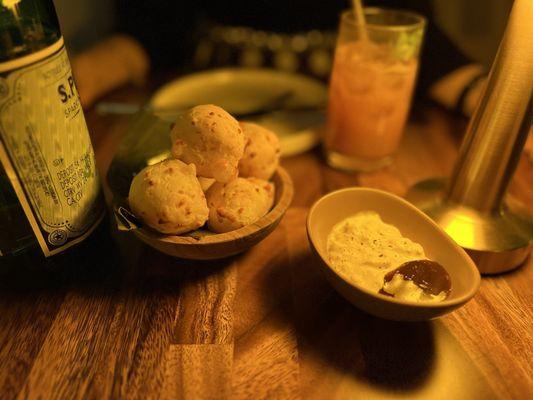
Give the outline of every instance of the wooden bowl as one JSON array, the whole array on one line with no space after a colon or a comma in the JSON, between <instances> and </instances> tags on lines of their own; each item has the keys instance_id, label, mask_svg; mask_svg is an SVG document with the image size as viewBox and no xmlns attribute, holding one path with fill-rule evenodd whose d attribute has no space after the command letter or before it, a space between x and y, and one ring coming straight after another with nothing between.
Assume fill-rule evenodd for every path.
<instances>
[{"instance_id":1,"label":"wooden bowl","mask_svg":"<svg viewBox=\"0 0 533 400\"><path fill-rule=\"evenodd\" d=\"M254 223L236 230L219 234L211 234L199 237L191 236L185 236L165 235L149 229L141 228L133 230L134 234L141 240L152 247L168 255L175 257L189 259L205 260L225 258L245 251L265 238L275 229L292 201L293 193L293 184L289 175L282 167L278 167L272 179L276 188L274 206L267 214Z\"/></svg>"},{"instance_id":2,"label":"wooden bowl","mask_svg":"<svg viewBox=\"0 0 533 400\"><path fill-rule=\"evenodd\" d=\"M391 320L414 321L433 319L462 306L474 296L480 286L480 275L474 263L462 248L457 245L440 227L421 211L403 199L383 191L364 188L349 188L330 193L320 199L312 206L307 219L307 231L311 247L322 260L321 267L330 283L340 294L357 307L373 315ZM349 278L338 273L330 264L326 248L328 236L335 224L361 211L376 211L384 222L396 226L404 236L422 245L428 258L442 265L450 275L452 286L449 297L441 302L411 302L382 295L350 282Z\"/></svg>"}]
</instances>

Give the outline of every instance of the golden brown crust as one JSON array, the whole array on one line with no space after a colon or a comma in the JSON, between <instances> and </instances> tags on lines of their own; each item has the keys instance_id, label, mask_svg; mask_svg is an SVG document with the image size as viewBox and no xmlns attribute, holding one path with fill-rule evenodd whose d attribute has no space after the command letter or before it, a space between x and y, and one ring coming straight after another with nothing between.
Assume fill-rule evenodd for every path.
<instances>
[{"instance_id":1,"label":"golden brown crust","mask_svg":"<svg viewBox=\"0 0 533 400\"><path fill-rule=\"evenodd\" d=\"M187 165L178 160L171 159L145 168L134 178L130 187L129 202L132 212L147 225L160 232L170 234L181 234L199 228L206 222L208 215L208 210L205 198L197 178L194 165Z\"/></svg>"},{"instance_id":2,"label":"golden brown crust","mask_svg":"<svg viewBox=\"0 0 533 400\"><path fill-rule=\"evenodd\" d=\"M272 183L256 178L238 178L226 184L216 183L207 191L207 201L209 209L209 216L208 225L210 230L218 233L231 231L253 223L267 213L273 204L274 196L274 187Z\"/></svg>"}]
</instances>

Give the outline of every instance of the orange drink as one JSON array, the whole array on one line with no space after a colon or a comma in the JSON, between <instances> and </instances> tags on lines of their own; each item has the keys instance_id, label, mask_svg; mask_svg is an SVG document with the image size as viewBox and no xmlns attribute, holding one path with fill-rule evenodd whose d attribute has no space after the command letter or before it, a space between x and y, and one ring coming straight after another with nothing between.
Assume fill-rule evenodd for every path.
<instances>
[{"instance_id":1,"label":"orange drink","mask_svg":"<svg viewBox=\"0 0 533 400\"><path fill-rule=\"evenodd\" d=\"M367 37L363 38L359 37L351 12L344 13L341 20L341 28L330 81L328 112L324 142L326 155L329 164L342 169L353 170L370 170L378 168L391 162L391 156L398 147L409 111L418 65L418 55L425 20L413 14L390 10L366 9L365 12L368 23L366 27ZM421 23L410 33L403 32L405 25L380 25L375 22L382 13L395 14L398 22L404 24L410 18ZM395 20L389 16L383 19L390 24Z\"/></svg>"}]
</instances>

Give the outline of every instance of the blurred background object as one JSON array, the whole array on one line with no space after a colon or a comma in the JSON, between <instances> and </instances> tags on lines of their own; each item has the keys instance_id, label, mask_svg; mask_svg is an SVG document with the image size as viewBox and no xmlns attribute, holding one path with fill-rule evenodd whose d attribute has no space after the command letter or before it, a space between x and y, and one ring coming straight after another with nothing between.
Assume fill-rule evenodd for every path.
<instances>
[{"instance_id":1,"label":"blurred background object","mask_svg":"<svg viewBox=\"0 0 533 400\"><path fill-rule=\"evenodd\" d=\"M225 66L268 67L286 71L304 73L326 81L329 76L335 40L335 30L340 12L350 6L348 0L312 1L296 0L289 2L279 0L223 1L200 0L193 2L122 0L55 0L64 35L71 51L78 53L115 31L127 34L136 39L146 50L155 69L173 71L180 74L197 70ZM471 112L483 84L482 78L494 55L513 0L471 0L467 2L459 0L368 0L365 5L408 9L425 15L429 20L428 31L422 56L417 96L419 100L429 97L447 107L467 114ZM441 83L446 88L444 97L442 87L430 91L431 86L451 72L472 63L477 64ZM475 95L462 92L472 90Z\"/></svg>"},{"instance_id":2,"label":"blurred background object","mask_svg":"<svg viewBox=\"0 0 533 400\"><path fill-rule=\"evenodd\" d=\"M261 0L218 2L206 0L186 3L167 0L155 0L148 2L136 0L54 0L64 35L71 51L79 51L101 39L107 34L118 29L129 31L142 31L144 27L151 26L151 32L140 33L142 42L157 42L157 32L153 28L154 24L160 25L159 30L178 32L185 35L191 26L201 26L200 31L209 25L236 26L289 33L316 29L320 31L335 29L339 13L344 9L349 7L349 1L339 0L327 1L308 1L274 2ZM491 62L504 29L513 0L409 0L392 2L385 0L364 2L368 6L385 6L411 9L425 7L433 10L433 21L467 57L474 61L487 65ZM159 37L159 41L166 44L170 51L175 45ZM311 34L310 45L318 41L316 34ZM138 20L144 18L144 22L139 24ZM159 19L163 15L167 17Z\"/></svg>"},{"instance_id":3,"label":"blurred background object","mask_svg":"<svg viewBox=\"0 0 533 400\"><path fill-rule=\"evenodd\" d=\"M107 35L116 30L116 23L115 2L107 0L53 0L61 27L62 32L69 50L72 53L79 53L89 46L105 38Z\"/></svg>"},{"instance_id":4,"label":"blurred background object","mask_svg":"<svg viewBox=\"0 0 533 400\"><path fill-rule=\"evenodd\" d=\"M103 39L74 57L72 63L72 68L78 90L80 94L82 106L86 107L91 105L97 98L111 90L127 83L142 84L149 69L149 59L144 49L135 39L127 35L115 34Z\"/></svg>"},{"instance_id":5,"label":"blurred background object","mask_svg":"<svg viewBox=\"0 0 533 400\"><path fill-rule=\"evenodd\" d=\"M425 2L432 2L434 9L434 21L448 36L465 55L473 61L483 64L489 67L494 57L505 28L513 2L512 0L425 0Z\"/></svg>"}]
</instances>

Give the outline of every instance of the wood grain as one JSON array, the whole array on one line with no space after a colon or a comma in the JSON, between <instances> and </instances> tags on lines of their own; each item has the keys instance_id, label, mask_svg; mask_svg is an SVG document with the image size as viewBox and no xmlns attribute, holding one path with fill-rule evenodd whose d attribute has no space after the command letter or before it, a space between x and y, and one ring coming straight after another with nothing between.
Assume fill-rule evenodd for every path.
<instances>
[{"instance_id":1,"label":"wood grain","mask_svg":"<svg viewBox=\"0 0 533 400\"><path fill-rule=\"evenodd\" d=\"M235 295L237 279L236 263L221 261L219 265L213 264L200 266L200 269L189 269L182 274L187 277L187 283L182 286L176 315L173 344L233 344L233 303Z\"/></svg>"},{"instance_id":2,"label":"wood grain","mask_svg":"<svg viewBox=\"0 0 533 400\"><path fill-rule=\"evenodd\" d=\"M49 271L25 276L23 285L2 276L0 288L0 399L8 399L332 399L533 399L531 287L533 283L531 259L521 268L512 273L484 278L478 295L464 307L437 321L418 323L389 322L372 317L352 307L330 287L318 269L307 242L304 223L308 207L325 192L355 184L378 188L403 195L411 184L423 178L448 175L455 160L464 122L434 108L420 108L410 123L394 165L372 173L346 174L325 167L318 150L282 161L294 181L294 203L272 234L244 254L219 261L187 261L170 258L144 245L133 236L113 233L114 249L102 255L89 271L57 283ZM104 175L127 125L127 120L88 113L100 174ZM523 156L509 191L533 211L533 164ZM139 101L146 92L124 89L108 99Z\"/></svg>"},{"instance_id":3,"label":"wood grain","mask_svg":"<svg viewBox=\"0 0 533 400\"><path fill-rule=\"evenodd\" d=\"M286 225L283 221L280 228L257 246L239 259L239 279L234 311L235 319L235 346L232 388L232 398L237 399L299 399L299 373L297 344L293 325L288 314L292 310L290 269L287 268L289 255L285 246L286 234Z\"/></svg>"},{"instance_id":4,"label":"wood grain","mask_svg":"<svg viewBox=\"0 0 533 400\"><path fill-rule=\"evenodd\" d=\"M167 351L164 364L164 379L160 399L222 400L231 398L231 386L233 359L233 344L219 345L206 344L208 345L172 345Z\"/></svg>"},{"instance_id":5,"label":"wood grain","mask_svg":"<svg viewBox=\"0 0 533 400\"><path fill-rule=\"evenodd\" d=\"M65 295L61 290L56 293L25 293L23 297L19 294L2 293L0 319L0 358L1 362L0 379L0 398L12 399L16 397L20 389L24 384L35 360L62 303Z\"/></svg>"}]
</instances>

